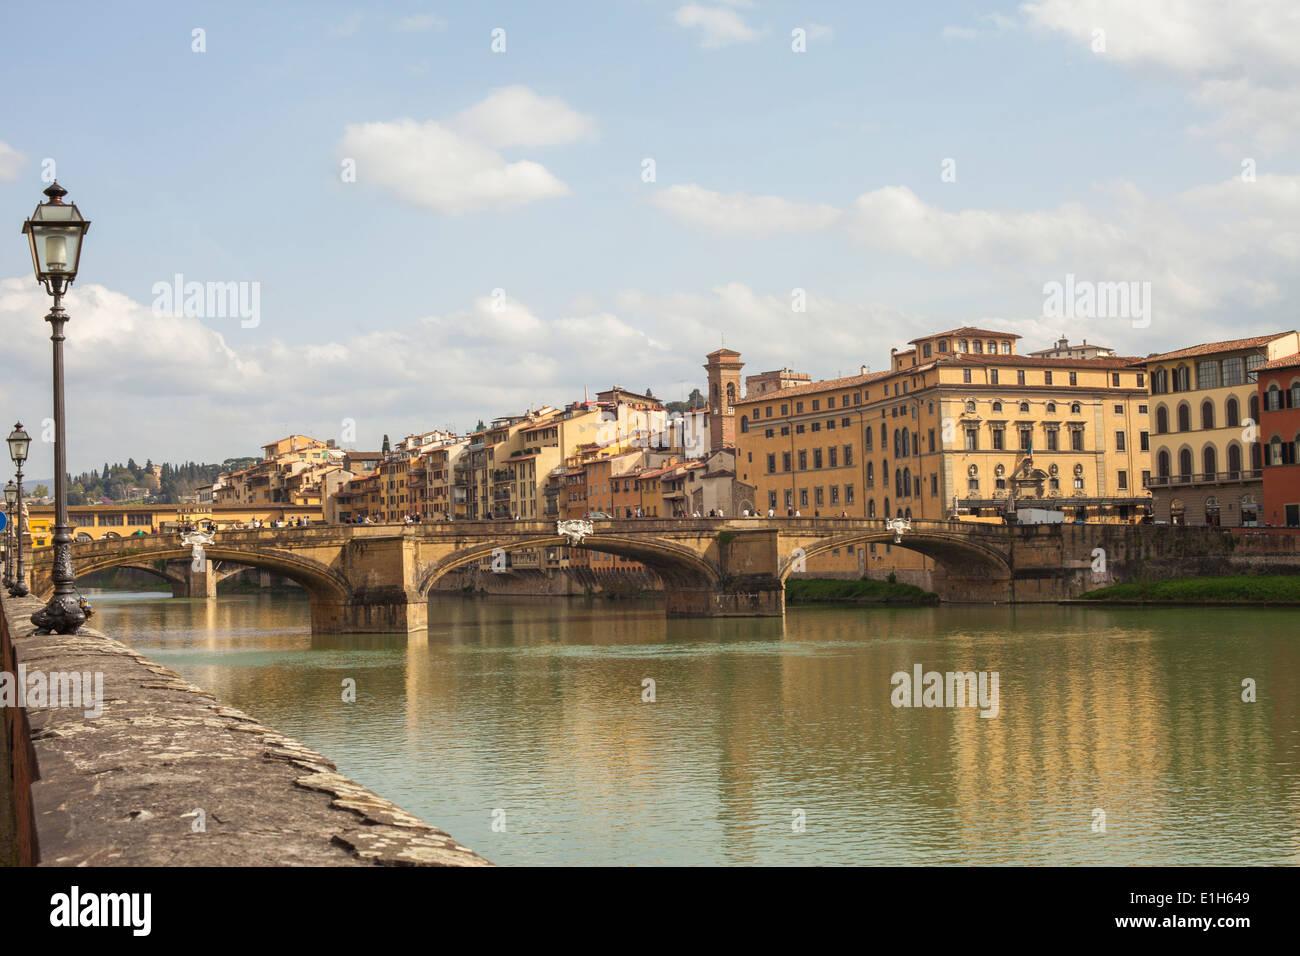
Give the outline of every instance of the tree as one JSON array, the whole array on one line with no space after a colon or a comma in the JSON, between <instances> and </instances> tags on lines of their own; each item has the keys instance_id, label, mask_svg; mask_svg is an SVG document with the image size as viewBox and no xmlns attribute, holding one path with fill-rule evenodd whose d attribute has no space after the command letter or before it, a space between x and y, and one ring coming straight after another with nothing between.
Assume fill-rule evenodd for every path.
<instances>
[{"instance_id":1,"label":"tree","mask_svg":"<svg viewBox=\"0 0 1300 956\"><path fill-rule=\"evenodd\" d=\"M49 496L49 490L47 486L43 484L37 484L32 491L32 495L37 498L44 498Z\"/></svg>"},{"instance_id":2,"label":"tree","mask_svg":"<svg viewBox=\"0 0 1300 956\"><path fill-rule=\"evenodd\" d=\"M384 455L390 453L390 441L388 435L384 433L383 437L381 451Z\"/></svg>"},{"instance_id":3,"label":"tree","mask_svg":"<svg viewBox=\"0 0 1300 956\"><path fill-rule=\"evenodd\" d=\"M104 462L101 478L102 480L107 481L110 477L110 471L109 464L106 462Z\"/></svg>"},{"instance_id":4,"label":"tree","mask_svg":"<svg viewBox=\"0 0 1300 956\"><path fill-rule=\"evenodd\" d=\"M707 404L706 400L699 388L693 389L688 397L688 403L691 410L703 407Z\"/></svg>"}]
</instances>

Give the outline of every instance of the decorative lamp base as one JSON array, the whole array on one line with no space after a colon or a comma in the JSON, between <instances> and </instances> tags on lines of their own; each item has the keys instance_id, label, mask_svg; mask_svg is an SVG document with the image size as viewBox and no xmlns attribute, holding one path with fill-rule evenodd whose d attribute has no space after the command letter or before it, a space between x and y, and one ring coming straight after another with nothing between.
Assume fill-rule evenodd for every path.
<instances>
[{"instance_id":1,"label":"decorative lamp base","mask_svg":"<svg viewBox=\"0 0 1300 956\"><path fill-rule=\"evenodd\" d=\"M46 633L75 634L85 622L86 616L80 606L78 598L74 595L55 595L45 607L31 615L31 620L37 629L37 633Z\"/></svg>"}]
</instances>

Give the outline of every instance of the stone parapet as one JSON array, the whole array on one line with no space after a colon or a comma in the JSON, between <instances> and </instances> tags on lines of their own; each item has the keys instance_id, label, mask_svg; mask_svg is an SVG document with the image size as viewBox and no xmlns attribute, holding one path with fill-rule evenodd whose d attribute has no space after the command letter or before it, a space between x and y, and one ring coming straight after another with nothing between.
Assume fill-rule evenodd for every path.
<instances>
[{"instance_id":1,"label":"stone parapet","mask_svg":"<svg viewBox=\"0 0 1300 956\"><path fill-rule=\"evenodd\" d=\"M6 743L0 782L0 862L62 866L438 865L483 866L489 863L439 830L344 776L330 760L235 709L125 645L87 627L78 635L34 636L29 617L41 602L3 596L0 670L30 675L90 674L92 688L102 676L102 714L87 717L87 701L73 708L24 698L26 708L4 707Z\"/></svg>"}]
</instances>

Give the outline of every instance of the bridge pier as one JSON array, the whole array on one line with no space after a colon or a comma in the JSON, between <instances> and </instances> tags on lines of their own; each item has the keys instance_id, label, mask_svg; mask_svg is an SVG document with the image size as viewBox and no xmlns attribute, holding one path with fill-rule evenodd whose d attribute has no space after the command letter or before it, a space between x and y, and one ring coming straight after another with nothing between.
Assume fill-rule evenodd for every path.
<instances>
[{"instance_id":1,"label":"bridge pier","mask_svg":"<svg viewBox=\"0 0 1300 956\"><path fill-rule=\"evenodd\" d=\"M404 634L425 629L428 625L428 600L420 596L418 591L395 588L383 588L355 593L347 601L335 601L324 595L311 594L312 633L397 633Z\"/></svg>"},{"instance_id":2,"label":"bridge pier","mask_svg":"<svg viewBox=\"0 0 1300 956\"><path fill-rule=\"evenodd\" d=\"M194 571L192 562L178 562L175 568L181 579L172 581L172 597L177 598L198 598L211 599L217 597L217 576L214 572L211 561L205 559L203 571Z\"/></svg>"},{"instance_id":3,"label":"bridge pier","mask_svg":"<svg viewBox=\"0 0 1300 956\"><path fill-rule=\"evenodd\" d=\"M785 594L783 584L777 579L773 579L739 585L713 587L665 584L666 614L670 617L728 617L783 616L785 611Z\"/></svg>"}]
</instances>

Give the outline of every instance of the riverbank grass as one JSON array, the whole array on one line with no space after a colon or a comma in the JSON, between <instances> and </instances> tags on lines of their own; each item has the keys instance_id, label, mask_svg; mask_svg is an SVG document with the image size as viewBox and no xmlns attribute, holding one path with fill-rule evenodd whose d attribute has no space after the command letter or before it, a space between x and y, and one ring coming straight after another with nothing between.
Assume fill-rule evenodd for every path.
<instances>
[{"instance_id":1,"label":"riverbank grass","mask_svg":"<svg viewBox=\"0 0 1300 956\"><path fill-rule=\"evenodd\" d=\"M791 579L786 582L786 603L831 603L937 604L939 600L938 595L913 585L881 580L867 579L851 580L810 578L806 579Z\"/></svg>"},{"instance_id":2,"label":"riverbank grass","mask_svg":"<svg viewBox=\"0 0 1300 956\"><path fill-rule=\"evenodd\" d=\"M1257 603L1271 602L1300 604L1300 575L1237 575L1231 576L1127 582L1085 593L1081 599L1103 602L1109 601L1192 604L1234 602Z\"/></svg>"}]
</instances>

